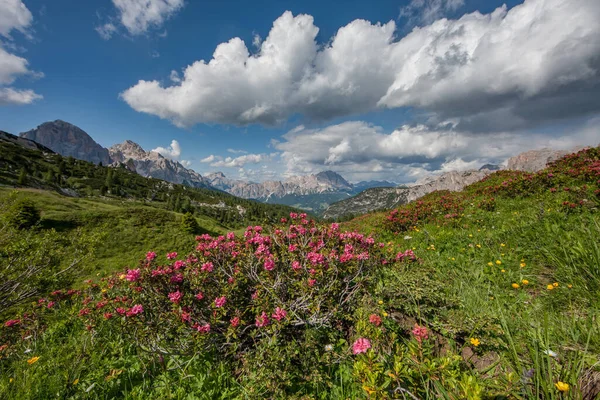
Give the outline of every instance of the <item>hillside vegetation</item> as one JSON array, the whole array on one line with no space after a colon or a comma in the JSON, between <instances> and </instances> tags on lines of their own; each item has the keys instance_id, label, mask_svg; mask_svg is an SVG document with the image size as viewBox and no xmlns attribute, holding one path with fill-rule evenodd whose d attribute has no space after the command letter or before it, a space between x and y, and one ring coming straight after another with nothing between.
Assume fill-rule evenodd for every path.
<instances>
[{"instance_id":1,"label":"hillside vegetation","mask_svg":"<svg viewBox=\"0 0 600 400\"><path fill-rule=\"evenodd\" d=\"M0 393L7 398L192 398L447 399L596 399L600 391L600 214L600 147L569 155L536 174L511 171L499 171L459 192L435 192L390 212L369 214L343 224L320 224L296 213L275 223L221 236L198 235L187 251L159 249L147 241L143 260L113 274L105 270L74 290L64 288L37 299L30 307L10 310L0 330Z\"/></svg>"}]
</instances>

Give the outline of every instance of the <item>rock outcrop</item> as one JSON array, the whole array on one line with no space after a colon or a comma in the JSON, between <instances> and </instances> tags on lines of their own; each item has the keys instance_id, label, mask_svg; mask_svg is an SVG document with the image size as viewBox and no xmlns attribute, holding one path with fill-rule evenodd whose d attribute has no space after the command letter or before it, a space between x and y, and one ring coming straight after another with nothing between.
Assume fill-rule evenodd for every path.
<instances>
[{"instance_id":1,"label":"rock outcrop","mask_svg":"<svg viewBox=\"0 0 600 400\"><path fill-rule=\"evenodd\" d=\"M545 168L547 164L560 158L573 151L561 150L554 150L546 148L544 149L527 151L516 156L512 157L507 160L506 169L513 170L517 170L531 172L536 172Z\"/></svg>"},{"instance_id":2,"label":"rock outcrop","mask_svg":"<svg viewBox=\"0 0 600 400\"><path fill-rule=\"evenodd\" d=\"M84 131L76 126L61 120L43 123L36 128L26 132L21 133L20 137L32 140L64 156L71 156L78 159L95 163L107 165L112 162L108 150L97 143Z\"/></svg>"}]
</instances>

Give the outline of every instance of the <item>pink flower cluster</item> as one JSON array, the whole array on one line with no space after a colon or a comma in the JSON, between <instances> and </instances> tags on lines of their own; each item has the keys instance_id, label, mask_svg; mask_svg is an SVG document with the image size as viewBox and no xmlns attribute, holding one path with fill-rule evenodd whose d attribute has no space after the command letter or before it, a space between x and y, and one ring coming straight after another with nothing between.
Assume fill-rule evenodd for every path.
<instances>
[{"instance_id":1,"label":"pink flower cluster","mask_svg":"<svg viewBox=\"0 0 600 400\"><path fill-rule=\"evenodd\" d=\"M411 249L409 249L403 252L399 252L396 257L396 260L399 261L409 260L410 261L416 261L416 256L413 250Z\"/></svg>"},{"instance_id":2,"label":"pink flower cluster","mask_svg":"<svg viewBox=\"0 0 600 400\"><path fill-rule=\"evenodd\" d=\"M133 270L128 270L125 278L127 281L134 282L140 279L141 273L140 269L135 269Z\"/></svg>"},{"instance_id":3,"label":"pink flower cluster","mask_svg":"<svg viewBox=\"0 0 600 400\"><path fill-rule=\"evenodd\" d=\"M166 259L172 260L176 259L178 254L177 252L169 252L171 253L167 253L166 257L168 258Z\"/></svg>"},{"instance_id":4,"label":"pink flower cluster","mask_svg":"<svg viewBox=\"0 0 600 400\"><path fill-rule=\"evenodd\" d=\"M366 353L368 349L372 348L371 347L371 344L369 340L365 338L359 338L354 342L352 347L353 353L354 354L356 355L362 353Z\"/></svg>"},{"instance_id":5,"label":"pink flower cluster","mask_svg":"<svg viewBox=\"0 0 600 400\"><path fill-rule=\"evenodd\" d=\"M146 257L147 261L152 261L157 257L156 252L150 251L146 254Z\"/></svg>"},{"instance_id":6,"label":"pink flower cluster","mask_svg":"<svg viewBox=\"0 0 600 400\"><path fill-rule=\"evenodd\" d=\"M260 315L256 317L255 323L257 327L263 327L269 324L269 318L265 312L263 311Z\"/></svg>"},{"instance_id":7,"label":"pink flower cluster","mask_svg":"<svg viewBox=\"0 0 600 400\"><path fill-rule=\"evenodd\" d=\"M167 294L170 301L178 305L184 295L179 291L178 291Z\"/></svg>"},{"instance_id":8,"label":"pink flower cluster","mask_svg":"<svg viewBox=\"0 0 600 400\"><path fill-rule=\"evenodd\" d=\"M226 296L222 296L217 298L214 300L215 307L219 308L224 306L226 304L226 300L227 302Z\"/></svg>"},{"instance_id":9,"label":"pink flower cluster","mask_svg":"<svg viewBox=\"0 0 600 400\"><path fill-rule=\"evenodd\" d=\"M428 339L428 331L426 327L415 324L414 329L413 327L412 333L415 337L416 340L420 343L424 340Z\"/></svg>"},{"instance_id":10,"label":"pink flower cluster","mask_svg":"<svg viewBox=\"0 0 600 400\"><path fill-rule=\"evenodd\" d=\"M287 314L287 312L283 309L279 307L277 307L275 311L272 315L272 316L275 320L280 321L285 318L286 318Z\"/></svg>"},{"instance_id":11,"label":"pink flower cluster","mask_svg":"<svg viewBox=\"0 0 600 400\"><path fill-rule=\"evenodd\" d=\"M376 326L380 326L382 322L382 320L380 316L375 314L371 314L368 321Z\"/></svg>"}]
</instances>

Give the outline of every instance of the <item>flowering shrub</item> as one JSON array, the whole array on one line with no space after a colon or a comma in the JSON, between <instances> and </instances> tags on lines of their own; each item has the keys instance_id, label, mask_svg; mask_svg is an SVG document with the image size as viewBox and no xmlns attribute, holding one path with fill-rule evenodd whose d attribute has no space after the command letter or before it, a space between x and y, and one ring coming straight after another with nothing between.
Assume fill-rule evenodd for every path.
<instances>
[{"instance_id":1,"label":"flowering shrub","mask_svg":"<svg viewBox=\"0 0 600 400\"><path fill-rule=\"evenodd\" d=\"M278 227L271 232L265 232L261 226L248 227L242 238L231 233L216 238L206 235L198 236L195 252L178 260L176 254L170 253L163 259L150 251L137 268L127 270L90 287L78 316L96 334L119 332L147 350L160 353L191 354L198 351L215 352L224 356L255 358L257 349L262 349L273 340L293 346L323 334L335 336L339 339L350 339L353 313L369 284L374 271L381 265L416 261L416 256L409 250L396 256L385 253L383 244L376 243L374 239L354 232L340 232L338 224L319 226L302 214L292 214L290 225ZM343 352L347 356L365 351L371 346L368 338L361 338ZM370 320L376 327L382 322L377 315Z\"/></svg>"}]
</instances>

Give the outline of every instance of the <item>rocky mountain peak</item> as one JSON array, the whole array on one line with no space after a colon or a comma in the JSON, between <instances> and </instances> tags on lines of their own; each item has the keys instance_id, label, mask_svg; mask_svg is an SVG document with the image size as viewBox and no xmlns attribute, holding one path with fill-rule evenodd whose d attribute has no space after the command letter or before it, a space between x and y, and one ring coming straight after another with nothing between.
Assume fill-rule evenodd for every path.
<instances>
[{"instance_id":1,"label":"rocky mountain peak","mask_svg":"<svg viewBox=\"0 0 600 400\"><path fill-rule=\"evenodd\" d=\"M330 185L334 188L339 189L348 189L348 190L352 189L352 185L343 178L342 176L335 172L330 170L320 172L315 175L317 181Z\"/></svg>"},{"instance_id":2,"label":"rocky mountain peak","mask_svg":"<svg viewBox=\"0 0 600 400\"><path fill-rule=\"evenodd\" d=\"M35 141L40 144L49 148L55 152L65 156L71 156L75 158L96 163L111 164L111 159L108 150L104 148L96 142L84 131L78 127L62 120L54 120L56 121L46 122L31 130L20 134L20 137Z\"/></svg>"}]
</instances>

